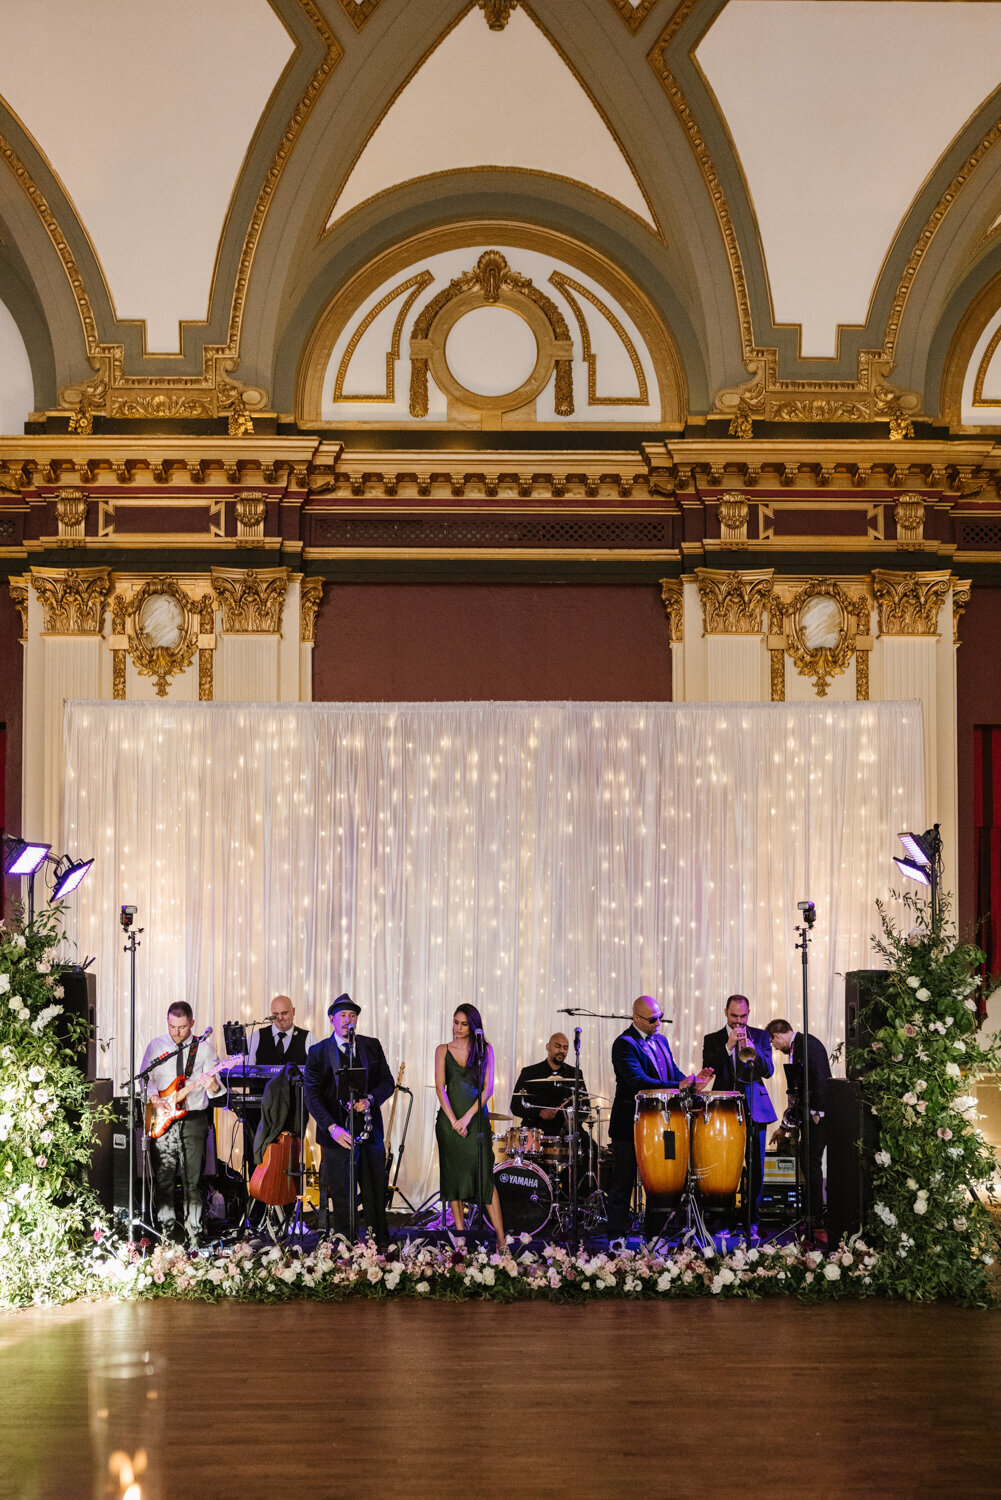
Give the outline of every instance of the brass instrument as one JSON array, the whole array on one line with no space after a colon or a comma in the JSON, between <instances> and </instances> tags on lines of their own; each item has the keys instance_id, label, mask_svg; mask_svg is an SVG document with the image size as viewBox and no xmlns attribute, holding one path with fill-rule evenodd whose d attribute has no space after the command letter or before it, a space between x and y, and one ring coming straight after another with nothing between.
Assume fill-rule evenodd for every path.
<instances>
[{"instance_id":1,"label":"brass instrument","mask_svg":"<svg viewBox=\"0 0 1001 1500\"><path fill-rule=\"evenodd\" d=\"M756 1052L753 1042L748 1038L746 1026L738 1028L736 1033L738 1039L736 1049L738 1058L741 1063L748 1064L755 1060Z\"/></svg>"}]
</instances>

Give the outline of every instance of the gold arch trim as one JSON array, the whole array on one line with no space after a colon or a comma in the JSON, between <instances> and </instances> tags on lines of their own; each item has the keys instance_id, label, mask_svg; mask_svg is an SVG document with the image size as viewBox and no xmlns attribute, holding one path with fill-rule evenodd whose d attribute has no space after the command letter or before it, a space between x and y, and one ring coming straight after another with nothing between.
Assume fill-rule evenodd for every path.
<instances>
[{"instance_id":1,"label":"gold arch trim","mask_svg":"<svg viewBox=\"0 0 1001 1500\"><path fill-rule=\"evenodd\" d=\"M380 0L341 0L342 7L356 30L360 31L368 20L378 7Z\"/></svg>"},{"instance_id":2,"label":"gold arch trim","mask_svg":"<svg viewBox=\"0 0 1001 1500\"><path fill-rule=\"evenodd\" d=\"M613 7L620 15L630 31L635 34L639 29L658 0L640 0L634 5L628 0L609 0Z\"/></svg>"},{"instance_id":3,"label":"gold arch trim","mask_svg":"<svg viewBox=\"0 0 1001 1500\"><path fill-rule=\"evenodd\" d=\"M400 353L402 331L406 316L418 295L434 281L433 273L425 269L401 283L385 295L364 317L352 335L340 362L334 384L333 400L360 403L392 403L395 399L395 365ZM386 385L384 394L344 394L343 386L351 360L362 337L381 312L403 293L409 292L395 320L389 350L386 355Z\"/></svg>"},{"instance_id":4,"label":"gold arch trim","mask_svg":"<svg viewBox=\"0 0 1001 1500\"><path fill-rule=\"evenodd\" d=\"M563 294L574 313L580 329L583 355L588 367L588 403L592 406L648 405L649 400L647 383L641 360L631 339L618 318L590 289L562 273L554 270L549 277L549 282ZM610 324L625 348L636 378L639 395L626 397L602 396L597 395L597 358L592 349L588 324L583 311L576 299L575 293L589 301Z\"/></svg>"},{"instance_id":5,"label":"gold arch trim","mask_svg":"<svg viewBox=\"0 0 1001 1500\"><path fill-rule=\"evenodd\" d=\"M983 389L988 369L1001 340L1001 321L990 339L979 364L974 381L972 406L983 408L996 408L1001 406L1001 398L995 399L984 399L983 394Z\"/></svg>"}]
</instances>

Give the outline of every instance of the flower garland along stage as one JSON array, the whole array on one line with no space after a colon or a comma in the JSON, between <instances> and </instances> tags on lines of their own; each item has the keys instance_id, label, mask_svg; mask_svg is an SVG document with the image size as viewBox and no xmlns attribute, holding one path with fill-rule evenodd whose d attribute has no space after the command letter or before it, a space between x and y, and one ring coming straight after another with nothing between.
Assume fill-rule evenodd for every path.
<instances>
[{"instance_id":1,"label":"flower garland along stage","mask_svg":"<svg viewBox=\"0 0 1001 1500\"><path fill-rule=\"evenodd\" d=\"M971 1306L991 1303L994 1232L990 1213L995 1157L977 1127L973 1082L1001 1068L1001 1046L983 1043L977 1031L974 967L983 959L977 948L953 942L920 902L912 902L916 927L903 939L881 911L887 980L880 1013L869 1016L872 1041L855 1059L879 1139L873 1151L874 1210L863 1234L827 1252L788 1243L719 1253L684 1250L665 1256L646 1251L573 1255L555 1244L534 1250L523 1237L502 1254L456 1251L415 1241L386 1258L371 1243L354 1248L322 1241L313 1251L290 1245L262 1251L246 1243L191 1257L178 1248L123 1244L115 1236L82 1183L97 1117L76 1060L81 1026L63 1019L55 955L60 936L57 910L21 930L0 926L0 1307L24 1307L91 1297L339 1301L350 1296L559 1301L795 1295L807 1301L885 1296L915 1299L947 1298Z\"/></svg>"}]
</instances>

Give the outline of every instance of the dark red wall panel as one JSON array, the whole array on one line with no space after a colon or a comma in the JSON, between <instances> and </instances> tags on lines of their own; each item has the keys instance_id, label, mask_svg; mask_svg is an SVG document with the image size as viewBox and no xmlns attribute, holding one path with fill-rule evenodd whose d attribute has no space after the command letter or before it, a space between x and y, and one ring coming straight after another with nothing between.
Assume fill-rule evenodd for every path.
<instances>
[{"instance_id":1,"label":"dark red wall panel","mask_svg":"<svg viewBox=\"0 0 1001 1500\"><path fill-rule=\"evenodd\" d=\"M961 933L969 932L975 919L976 859L974 838L975 820L974 791L975 746L974 731L976 726L1001 725L1001 587L974 586L970 602L960 622L959 633L962 643L957 654L957 725L959 840L959 889L958 912Z\"/></svg>"},{"instance_id":2,"label":"dark red wall panel","mask_svg":"<svg viewBox=\"0 0 1001 1500\"><path fill-rule=\"evenodd\" d=\"M317 621L313 676L315 701L436 701L489 699L670 700L671 684L668 621L656 585L350 584L327 583Z\"/></svg>"}]
</instances>

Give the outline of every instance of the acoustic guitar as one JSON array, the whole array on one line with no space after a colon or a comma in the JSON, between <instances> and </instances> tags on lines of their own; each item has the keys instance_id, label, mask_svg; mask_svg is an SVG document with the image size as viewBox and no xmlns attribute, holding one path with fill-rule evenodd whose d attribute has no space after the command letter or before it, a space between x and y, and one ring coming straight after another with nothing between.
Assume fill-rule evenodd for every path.
<instances>
[{"instance_id":1,"label":"acoustic guitar","mask_svg":"<svg viewBox=\"0 0 1001 1500\"><path fill-rule=\"evenodd\" d=\"M405 1061L400 1067L393 1094L389 1126L386 1137L387 1145L386 1162L387 1208L391 1206L394 1189L392 1185L392 1171L394 1156L392 1145L392 1134L395 1122L399 1090L402 1084L405 1070Z\"/></svg>"},{"instance_id":2,"label":"acoustic guitar","mask_svg":"<svg viewBox=\"0 0 1001 1500\"><path fill-rule=\"evenodd\" d=\"M298 1136L286 1131L266 1147L262 1162L254 1170L248 1188L250 1196L269 1207L286 1206L296 1200L299 1195L297 1179L300 1163L300 1142Z\"/></svg>"},{"instance_id":3,"label":"acoustic guitar","mask_svg":"<svg viewBox=\"0 0 1001 1500\"><path fill-rule=\"evenodd\" d=\"M147 1100L145 1122L147 1135L153 1140L163 1136L174 1122L184 1118L188 1113L187 1109L180 1107L187 1096L193 1089L213 1077L221 1069L221 1061L197 1077L186 1080L183 1075L178 1077L155 1097Z\"/></svg>"}]
</instances>

